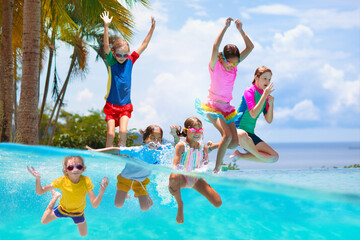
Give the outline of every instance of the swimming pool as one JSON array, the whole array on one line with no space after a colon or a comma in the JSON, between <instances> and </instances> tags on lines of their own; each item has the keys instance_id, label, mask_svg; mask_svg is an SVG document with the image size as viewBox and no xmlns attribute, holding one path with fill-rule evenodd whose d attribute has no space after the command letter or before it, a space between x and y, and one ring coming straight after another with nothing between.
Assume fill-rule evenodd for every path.
<instances>
[{"instance_id":1,"label":"swimming pool","mask_svg":"<svg viewBox=\"0 0 360 240\"><path fill-rule=\"evenodd\" d=\"M182 189L185 223L181 225L176 223L176 202L168 192L167 186L170 170L168 166L150 166L154 171L147 189L155 204L147 213L140 210L137 200L130 191L131 198L126 201L124 207L119 209L114 206L116 187L116 176L122 169L127 160L120 157L78 150L11 144L0 144L0 213L1 217L0 228L0 239L59 239L80 238L76 227L70 219L58 219L46 225L40 223L41 217L51 197L51 192L40 196L35 195L35 179L26 169L26 165L32 165L40 172L42 185L50 184L55 178L62 176L61 167L62 159L68 155L83 155L87 168L85 175L91 177L96 195L99 189L99 181L103 175L110 177L110 184L99 207L95 209L88 203L85 212L88 225L88 239L270 239L357 239L360 234L360 169L254 170L228 171L215 176L208 172L201 174L221 196L223 204L220 208L215 208L202 196L192 189Z\"/></svg>"}]
</instances>

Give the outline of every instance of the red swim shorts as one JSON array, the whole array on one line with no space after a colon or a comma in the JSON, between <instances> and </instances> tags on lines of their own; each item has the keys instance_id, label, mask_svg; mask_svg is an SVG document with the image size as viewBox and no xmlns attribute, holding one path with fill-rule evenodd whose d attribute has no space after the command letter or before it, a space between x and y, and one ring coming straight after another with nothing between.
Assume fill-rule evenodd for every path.
<instances>
[{"instance_id":1,"label":"red swim shorts","mask_svg":"<svg viewBox=\"0 0 360 240\"><path fill-rule=\"evenodd\" d=\"M119 125L119 120L121 117L126 115L127 116L130 118L131 118L131 112L133 111L133 107L132 104L122 105L124 106L114 104L107 102L106 103L103 110L106 115L105 121L107 121L110 119L114 119L115 121L115 127L118 127Z\"/></svg>"}]
</instances>

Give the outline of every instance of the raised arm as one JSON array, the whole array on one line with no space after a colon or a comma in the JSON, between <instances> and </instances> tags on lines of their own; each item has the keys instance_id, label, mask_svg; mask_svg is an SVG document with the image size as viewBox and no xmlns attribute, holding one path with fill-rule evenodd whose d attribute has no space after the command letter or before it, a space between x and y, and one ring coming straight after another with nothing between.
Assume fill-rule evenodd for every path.
<instances>
[{"instance_id":1,"label":"raised arm","mask_svg":"<svg viewBox=\"0 0 360 240\"><path fill-rule=\"evenodd\" d=\"M273 118L273 113L274 97L270 95L268 97L268 101L269 107L267 113L265 115L265 120L270 124L272 122Z\"/></svg>"},{"instance_id":2,"label":"raised arm","mask_svg":"<svg viewBox=\"0 0 360 240\"><path fill-rule=\"evenodd\" d=\"M212 70L214 69L216 62L218 58L219 48L220 45L224 35L227 29L230 25L233 20L233 18L229 17L226 20L225 25L216 39L214 43L211 58L210 63L209 63Z\"/></svg>"},{"instance_id":3,"label":"raised arm","mask_svg":"<svg viewBox=\"0 0 360 240\"><path fill-rule=\"evenodd\" d=\"M46 186L42 187L41 182L41 177L39 173L34 169L34 167L29 168L29 166L27 166L27 169L36 179L35 191L37 195L41 195L45 193L54 189L54 188L51 184Z\"/></svg>"},{"instance_id":4,"label":"raised arm","mask_svg":"<svg viewBox=\"0 0 360 240\"><path fill-rule=\"evenodd\" d=\"M266 87L259 101L254 108L249 111L249 113L251 116L251 117L255 119L260 113L260 112L264 105L268 96L276 89L272 89L273 85L273 83L270 83L270 85Z\"/></svg>"},{"instance_id":5,"label":"raised arm","mask_svg":"<svg viewBox=\"0 0 360 240\"><path fill-rule=\"evenodd\" d=\"M93 190L88 191L89 197L91 204L94 208L97 208L99 205L101 201L105 191L109 183L109 179L107 177L103 177L102 179L102 183L99 181L100 186L99 193L97 197L95 197Z\"/></svg>"},{"instance_id":6,"label":"raised arm","mask_svg":"<svg viewBox=\"0 0 360 240\"><path fill-rule=\"evenodd\" d=\"M109 54L111 49L110 50L109 41L108 33L109 31L109 26L113 18L114 17L109 18L109 13L108 11L104 11L100 16L101 18L104 22L104 31L103 42L105 54Z\"/></svg>"},{"instance_id":7,"label":"raised arm","mask_svg":"<svg viewBox=\"0 0 360 240\"><path fill-rule=\"evenodd\" d=\"M171 125L170 128L170 134L173 136L174 140L174 145L175 145L180 141L180 137L177 134L178 130L179 132L179 127L176 125Z\"/></svg>"},{"instance_id":8,"label":"raised arm","mask_svg":"<svg viewBox=\"0 0 360 240\"><path fill-rule=\"evenodd\" d=\"M245 42L245 46L246 46L244 50L240 53L240 62L244 60L250 53L253 50L254 46L252 42L248 36L245 33L242 28L242 22L238 19L235 21L236 27L240 33L243 38Z\"/></svg>"},{"instance_id":9,"label":"raised arm","mask_svg":"<svg viewBox=\"0 0 360 240\"><path fill-rule=\"evenodd\" d=\"M151 17L151 22L152 24L149 32L139 48L136 51L140 56L147 47L150 41L153 34L154 28L155 30L155 25L156 21L155 21L154 17Z\"/></svg>"}]
</instances>

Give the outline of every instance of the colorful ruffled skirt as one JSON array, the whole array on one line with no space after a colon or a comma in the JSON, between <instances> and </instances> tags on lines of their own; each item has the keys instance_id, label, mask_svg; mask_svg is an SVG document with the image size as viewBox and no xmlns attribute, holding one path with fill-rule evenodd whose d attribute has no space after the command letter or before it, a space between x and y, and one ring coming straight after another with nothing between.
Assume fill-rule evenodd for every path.
<instances>
[{"instance_id":1,"label":"colorful ruffled skirt","mask_svg":"<svg viewBox=\"0 0 360 240\"><path fill-rule=\"evenodd\" d=\"M207 116L209 116L214 119L221 118L228 124L236 121L242 114L243 113L237 113L237 112L234 106L233 106L228 103L221 103L210 99L205 103L201 103L200 99L196 98L195 103L195 107L198 113L203 116L203 118L207 121L211 123Z\"/></svg>"}]
</instances>

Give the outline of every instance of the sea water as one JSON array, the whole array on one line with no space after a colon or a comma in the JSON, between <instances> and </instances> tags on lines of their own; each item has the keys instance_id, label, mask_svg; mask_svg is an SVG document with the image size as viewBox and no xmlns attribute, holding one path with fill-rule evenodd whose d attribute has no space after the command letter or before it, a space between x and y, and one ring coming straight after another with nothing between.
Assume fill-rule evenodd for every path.
<instances>
[{"instance_id":1,"label":"sea water","mask_svg":"<svg viewBox=\"0 0 360 240\"><path fill-rule=\"evenodd\" d=\"M61 166L64 156L73 155L80 155L84 157L87 168L84 174L92 179L96 196L100 187L99 182L103 176L109 177L110 183L98 208L94 209L87 198L87 206L85 212L88 229L87 239L275 239L358 239L360 235L360 169L342 167L360 163L360 151L359 142L350 144L293 144L274 146L280 154L279 162L274 164L263 164L240 161L236 162L241 170L222 172L214 176L211 170L214 162L214 153L211 153L211 162L207 171L199 173L221 196L222 204L218 209L210 204L207 199L192 189L185 189L181 191L184 204L184 224L177 224L175 220L177 209L176 200L168 193L168 179L171 172L171 159L162 165L142 165L154 171L147 189L155 205L145 212L140 210L138 200L130 190L131 198L127 200L122 208L115 208L114 203L116 188L116 177L129 159L113 155L79 150L12 144L0 144L0 239L80 239L77 228L71 219L57 219L46 225L41 224L40 220L51 197L51 192L39 196L35 194L35 179L26 169L27 165L33 166L41 175L41 182L43 187L62 175ZM232 161L226 157L226 161Z\"/></svg>"}]
</instances>

